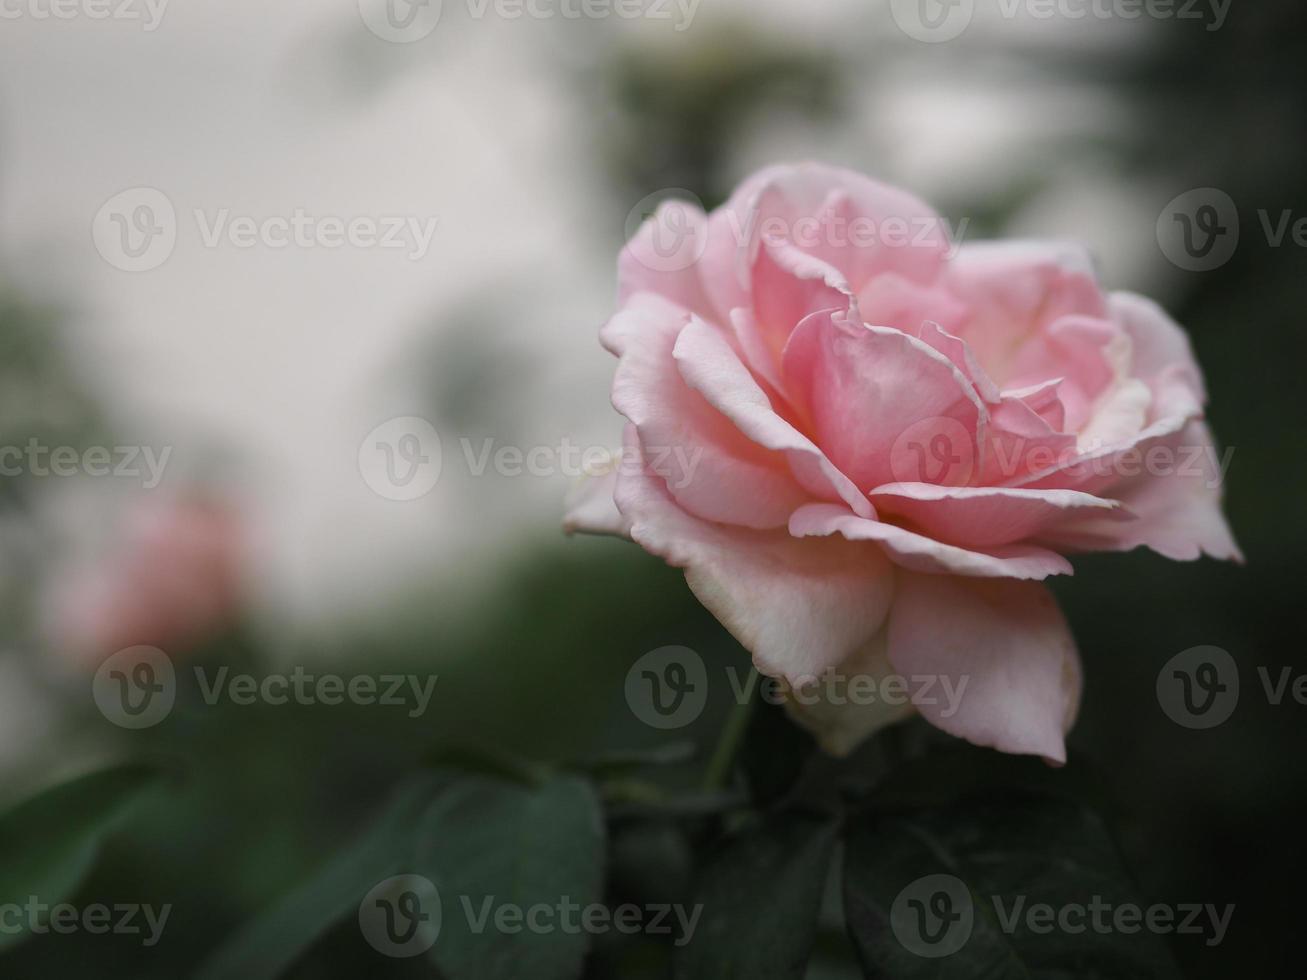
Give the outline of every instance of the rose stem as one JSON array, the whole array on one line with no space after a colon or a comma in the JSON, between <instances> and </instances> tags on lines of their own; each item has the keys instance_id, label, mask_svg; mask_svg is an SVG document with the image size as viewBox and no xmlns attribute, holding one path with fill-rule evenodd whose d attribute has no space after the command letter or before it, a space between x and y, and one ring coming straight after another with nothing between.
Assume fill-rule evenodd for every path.
<instances>
[{"instance_id":1,"label":"rose stem","mask_svg":"<svg viewBox=\"0 0 1307 980\"><path fill-rule=\"evenodd\" d=\"M747 682L743 688L746 694L736 702L725 721L704 776L702 787L705 791L714 791L724 788L730 776L732 765L750 720L756 700L758 676L756 669L751 666Z\"/></svg>"}]
</instances>

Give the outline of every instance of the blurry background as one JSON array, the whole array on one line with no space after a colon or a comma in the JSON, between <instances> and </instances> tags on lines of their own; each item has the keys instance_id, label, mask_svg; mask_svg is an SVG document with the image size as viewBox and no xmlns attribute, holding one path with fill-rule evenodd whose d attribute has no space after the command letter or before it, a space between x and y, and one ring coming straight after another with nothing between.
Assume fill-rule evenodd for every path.
<instances>
[{"instance_id":1,"label":"blurry background","mask_svg":"<svg viewBox=\"0 0 1307 980\"><path fill-rule=\"evenodd\" d=\"M1249 565L1175 564L1145 553L1078 561L1075 581L1055 582L1087 662L1085 705L1071 744L1103 775L1121 809L1122 848L1153 899L1237 905L1230 933L1218 948L1177 939L1173 949L1190 976L1279 975L1297 924L1307 797L1307 706L1266 702L1255 668L1302 670L1298 556L1307 530L1295 504L1306 479L1300 436L1305 250L1290 229L1307 215L1307 35L1298 3L1177 4L1168 17L1127 17L1105 5L978 5L959 36L931 43L899 2L703 0L640 18L506 17L469 0L446 0L431 31L386 41L370 0L135 4L142 19L37 16L48 6L22 0L0 19L0 446L139 447L167 460L160 478L21 473L0 477L0 793L6 803L56 778L145 747L188 760L184 786L120 841L92 887L177 907L160 949L100 938L39 938L0 956L4 976L60 975L94 953L106 976L174 977L344 840L403 768L437 742L476 737L547 758L665 742L631 715L619 693L628 666L648 649L678 643L731 663L743 657L670 569L618 541L563 539L557 525L569 475L474 471L486 449L615 445L620 427L606 400L612 364L595 337L614 300L614 257L648 195L683 188L713 207L754 167L804 156L845 164L915 190L973 239L1002 234L1086 240L1107 284L1155 295L1188 327L1209 380L1213 429L1233 453L1226 508ZM169 623L174 649L202 661L440 674L432 712L280 707L180 710L155 732L125 733L95 712L88 680L135 595L170 586L204 629ZM1241 665L1245 693L1233 719L1211 732L1186 731L1164 717L1153 688L1167 659L1198 643L1227 648ZM430 421L443 449L439 482L418 500L389 500L359 455L378 425L409 415ZM206 243L214 221L295 216L403 222L403 248ZM1177 196L1199 187L1225 192L1239 221L1237 248L1196 272L1158 241ZM136 229L141 187L162 195L174 213L172 249L137 272L111 236ZM200 559L157 551L179 535L199 542ZM719 690L699 726L711 737L730 692ZM357 952L340 937L320 956L339 965Z\"/></svg>"}]
</instances>

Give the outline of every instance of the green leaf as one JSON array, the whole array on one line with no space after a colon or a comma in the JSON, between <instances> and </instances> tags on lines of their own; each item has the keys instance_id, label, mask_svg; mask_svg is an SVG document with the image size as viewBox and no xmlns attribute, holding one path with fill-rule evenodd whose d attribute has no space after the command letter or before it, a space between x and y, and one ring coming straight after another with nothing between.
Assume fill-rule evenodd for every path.
<instances>
[{"instance_id":1,"label":"green leaf","mask_svg":"<svg viewBox=\"0 0 1307 980\"><path fill-rule=\"evenodd\" d=\"M701 918L691 940L675 955L676 980L798 980L802 977L815 940L823 890L830 870L839 824L837 817L791 811L772 812L728 842L703 871L696 896Z\"/></svg>"},{"instance_id":2,"label":"green leaf","mask_svg":"<svg viewBox=\"0 0 1307 980\"><path fill-rule=\"evenodd\" d=\"M559 910L562 903L581 909L602 900L604 835L601 807L590 784L577 778L557 778L534 787L469 777L453 787L424 829L417 866L438 885L443 907L442 929L429 955L447 980L572 980L580 974L590 938L579 928L580 912ZM536 932L516 918L515 910L526 912L536 905L550 906L549 927ZM563 913L578 929L563 928ZM496 918L506 908L504 924Z\"/></svg>"},{"instance_id":3,"label":"green leaf","mask_svg":"<svg viewBox=\"0 0 1307 980\"><path fill-rule=\"evenodd\" d=\"M0 905L12 903L26 905L32 897L49 906L68 900L91 870L104 838L121 824L137 801L160 780L159 770L141 765L127 765L93 773L47 790L0 815ZM26 933L0 932L0 949L17 941Z\"/></svg>"},{"instance_id":4,"label":"green leaf","mask_svg":"<svg viewBox=\"0 0 1307 980\"><path fill-rule=\"evenodd\" d=\"M1132 933L1115 928L1097 929L1093 917L1095 901L1114 910L1127 905L1141 907L1102 819L1066 794L1065 779L1035 760L989 760L983 752L965 752L907 767L874 796L867 807L850 818L844 865L845 916L867 977L897 980L1010 980L1084 978L1135 980L1175 977L1175 968L1160 937L1143 929ZM1065 910L1066 929L1054 918Z\"/></svg>"},{"instance_id":5,"label":"green leaf","mask_svg":"<svg viewBox=\"0 0 1307 980\"><path fill-rule=\"evenodd\" d=\"M360 902L372 887L394 875L414 870L410 865L424 816L431 808L444 781L439 774L425 773L404 784L373 824L320 871L231 937L203 967L197 980L270 980L283 972L307 948L336 923L357 911Z\"/></svg>"},{"instance_id":6,"label":"green leaf","mask_svg":"<svg viewBox=\"0 0 1307 980\"><path fill-rule=\"evenodd\" d=\"M379 885L398 875L419 875L437 887L438 905L421 905L436 939L429 952L446 980L488 980L526 976L547 980L576 977L586 950L586 936L561 932L506 934L496 926L493 908L505 902L524 909L541 902L556 906L565 899L583 906L601 899L603 840L599 806L589 785L579 779L559 778L537 784L508 781L484 774L441 770L425 773L406 783L376 822L323 869L234 936L207 964L199 980L268 980L279 975L332 926L360 912L360 903ZM474 930L486 896L493 896L491 915L479 933Z\"/></svg>"}]
</instances>

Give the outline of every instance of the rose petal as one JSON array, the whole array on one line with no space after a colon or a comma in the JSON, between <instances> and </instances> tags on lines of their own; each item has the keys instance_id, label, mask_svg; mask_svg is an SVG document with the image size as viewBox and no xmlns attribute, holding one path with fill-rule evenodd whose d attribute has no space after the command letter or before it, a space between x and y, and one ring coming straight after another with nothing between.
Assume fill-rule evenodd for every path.
<instances>
[{"instance_id":1,"label":"rose petal","mask_svg":"<svg viewBox=\"0 0 1307 980\"><path fill-rule=\"evenodd\" d=\"M839 664L863 647L882 626L892 593L893 573L890 564L875 546L839 539L799 540L782 531L756 531L713 524L695 518L676 505L659 478L646 469L628 464L619 473L616 498L619 510L630 521L633 540L683 570L692 591L748 651L762 674L794 680L812 675ZM628 459L639 459L638 441L629 426L625 447Z\"/></svg>"},{"instance_id":2,"label":"rose petal","mask_svg":"<svg viewBox=\"0 0 1307 980\"><path fill-rule=\"evenodd\" d=\"M901 517L930 537L965 547L990 547L1024 540L1080 517L1100 517L1121 511L1118 502L1071 490L1036 490L995 487L945 487L922 483L895 483L876 488L870 496L879 513Z\"/></svg>"},{"instance_id":3,"label":"rose petal","mask_svg":"<svg viewBox=\"0 0 1307 980\"><path fill-rule=\"evenodd\" d=\"M1127 377L1129 339L1118 325L1105 318L1069 315L1057 319L1029 339L1011 356L1005 383L1013 387L1027 387L1039 384L1055 377L1062 380L1057 393L1064 410L1064 429L1077 433L1091 419L1094 409L1114 383Z\"/></svg>"},{"instance_id":4,"label":"rose petal","mask_svg":"<svg viewBox=\"0 0 1307 980\"><path fill-rule=\"evenodd\" d=\"M1138 475L1113 483L1111 492L1136 519L1123 523L1086 516L1068 523L1043 537L1048 543L1064 549L1126 551L1143 545L1173 560L1194 560L1205 554L1218 559L1244 560L1221 509L1221 471L1214 442L1206 424L1191 421L1181 432L1149 443L1138 458L1142 468ZM1164 472L1148 473L1149 452L1153 452L1156 466L1166 452Z\"/></svg>"},{"instance_id":5,"label":"rose petal","mask_svg":"<svg viewBox=\"0 0 1307 980\"><path fill-rule=\"evenodd\" d=\"M1044 385L1031 388L1010 390L1001 394L998 404L991 406L986 451L983 456L983 469L977 482L981 485L1004 485L1018 482L1076 456L1076 436L1060 430L1064 412L1057 392L1061 380L1054 380Z\"/></svg>"},{"instance_id":6,"label":"rose petal","mask_svg":"<svg viewBox=\"0 0 1307 980\"><path fill-rule=\"evenodd\" d=\"M1181 327L1156 303L1144 297L1129 292L1115 292L1107 298L1113 318L1121 325L1133 342L1133 374L1150 385L1155 395L1159 394L1161 375L1168 369L1180 368L1179 378L1190 388L1193 398L1200 406L1207 402L1207 394L1202 373L1194 356L1190 341Z\"/></svg>"},{"instance_id":7,"label":"rose petal","mask_svg":"<svg viewBox=\"0 0 1307 980\"><path fill-rule=\"evenodd\" d=\"M1202 372L1194 358L1188 339L1181 328L1156 304L1142 297L1127 293L1116 293L1109 297L1109 304L1114 318L1129 338L1131 345L1131 360L1129 372L1136 385L1146 385L1151 397L1147 406L1145 424L1150 425L1172 418L1192 419L1200 417L1208 397Z\"/></svg>"},{"instance_id":8,"label":"rose petal","mask_svg":"<svg viewBox=\"0 0 1307 980\"><path fill-rule=\"evenodd\" d=\"M758 528L783 527L794 509L812 499L791 474L785 457L752 441L699 394L688 386L678 371L673 353L677 338L690 314L650 323L628 339L615 375L612 394L613 406L636 426L647 463L661 475L672 495L684 508L703 519Z\"/></svg>"},{"instance_id":9,"label":"rose petal","mask_svg":"<svg viewBox=\"0 0 1307 980\"><path fill-rule=\"evenodd\" d=\"M944 329L937 321L925 320L914 333L922 341L946 356L969 381L986 404L998 403L1001 397L999 389L983 370L967 343Z\"/></svg>"},{"instance_id":10,"label":"rose petal","mask_svg":"<svg viewBox=\"0 0 1307 980\"><path fill-rule=\"evenodd\" d=\"M1106 392L1077 436L1077 447L1081 449L1092 449L1106 445L1118 445L1129 440L1146 427L1153 399L1150 389L1140 380L1131 378L1122 381Z\"/></svg>"},{"instance_id":11,"label":"rose petal","mask_svg":"<svg viewBox=\"0 0 1307 980\"><path fill-rule=\"evenodd\" d=\"M1078 246L1059 243L1009 241L962 244L944 276L951 293L968 306L972 316L959 331L991 378L1002 387L1013 387L1015 360L1027 344L1058 318L1074 314L1100 318L1108 314L1087 253ZM1044 381L1063 372L1054 371L1032 381Z\"/></svg>"},{"instance_id":12,"label":"rose petal","mask_svg":"<svg viewBox=\"0 0 1307 980\"><path fill-rule=\"evenodd\" d=\"M1100 496L1120 498L1112 489L1133 471L1132 459L1143 456L1155 445L1174 443L1194 416L1167 416L1151 424L1134 436L1117 444L1094 447L1059 458L1045 468L1010 481L1010 485L1036 489L1077 489Z\"/></svg>"},{"instance_id":13,"label":"rose petal","mask_svg":"<svg viewBox=\"0 0 1307 980\"><path fill-rule=\"evenodd\" d=\"M970 383L948 358L916 338L888 328L844 324L829 315L813 315L800 324L786 349L783 363L787 389L800 409L808 414L814 439L838 467L863 491L900 478L893 465L905 433L924 423L937 427L951 425L966 438L966 446L951 446L953 457L975 455L978 432L982 431L988 414ZM968 467L955 478L964 482L972 468Z\"/></svg>"},{"instance_id":14,"label":"rose petal","mask_svg":"<svg viewBox=\"0 0 1307 980\"><path fill-rule=\"evenodd\" d=\"M861 518L844 508L828 504L809 504L796 511L789 522L790 532L797 537L839 535L852 541L877 541L897 565L919 572L984 577L1006 577L1024 579L1041 579L1054 574L1071 574L1072 568L1065 558L1045 548L1028 544L1009 544L980 549L969 549L943 543L895 525Z\"/></svg>"},{"instance_id":15,"label":"rose petal","mask_svg":"<svg viewBox=\"0 0 1307 980\"><path fill-rule=\"evenodd\" d=\"M681 374L688 385L701 394L751 441L768 449L784 453L795 476L801 485L819 499L842 500L861 516L874 517L874 511L864 495L826 457L817 446L776 413L766 395L741 362L721 333L701 321L692 320L677 339L674 354Z\"/></svg>"},{"instance_id":16,"label":"rose petal","mask_svg":"<svg viewBox=\"0 0 1307 980\"><path fill-rule=\"evenodd\" d=\"M688 311L665 297L652 293L638 293L629 298L600 329L600 342L605 349L620 358L634 339L661 332L669 322L683 324L689 315Z\"/></svg>"},{"instance_id":17,"label":"rose petal","mask_svg":"<svg viewBox=\"0 0 1307 980\"><path fill-rule=\"evenodd\" d=\"M954 705L943 698L917 698L917 708L933 725L973 743L1010 753L1038 755L1058 764L1065 762L1064 735L1073 722L1080 695L1080 666L1074 642L1065 620L1048 590L1034 582L986 581L905 573L900 575L888 627L888 657L896 669L905 676L926 675L940 678L934 690L942 690L946 678L955 691L964 683Z\"/></svg>"},{"instance_id":18,"label":"rose petal","mask_svg":"<svg viewBox=\"0 0 1307 980\"><path fill-rule=\"evenodd\" d=\"M754 195L746 208L761 241L786 241L838 271L855 294L874 276L891 271L914 283L932 283L939 276L952 245L948 231L939 215L916 196L849 170L815 163L773 168L750 191Z\"/></svg>"},{"instance_id":19,"label":"rose petal","mask_svg":"<svg viewBox=\"0 0 1307 980\"><path fill-rule=\"evenodd\" d=\"M1044 421L1047 428L1056 432L1065 431L1065 412L1057 392L1062 383L1062 378L1055 378L1042 383L1025 387L1009 389L1001 393L999 402L1019 404L1026 408Z\"/></svg>"},{"instance_id":20,"label":"rose petal","mask_svg":"<svg viewBox=\"0 0 1307 980\"><path fill-rule=\"evenodd\" d=\"M860 701L852 696L854 685L872 681L880 691L885 680L896 673L887 656L887 631L882 629L867 645L833 671L839 685L829 689L839 698L826 698L828 674L810 684L797 687L787 692L785 707L791 718L812 733L825 752L840 756L847 755L868 737L883 728L912 715L914 708L910 701L898 705L880 697Z\"/></svg>"},{"instance_id":21,"label":"rose petal","mask_svg":"<svg viewBox=\"0 0 1307 980\"><path fill-rule=\"evenodd\" d=\"M890 327L918 337L925 323L944 324L953 331L967 320L967 308L944 289L932 283L924 285L912 282L897 273L888 272L873 277L856 295L857 303L864 322L872 325ZM955 361L961 370L962 364Z\"/></svg>"},{"instance_id":22,"label":"rose petal","mask_svg":"<svg viewBox=\"0 0 1307 980\"><path fill-rule=\"evenodd\" d=\"M620 460L620 455L612 454L609 458L575 483L567 497L563 525L564 533L587 533L629 537L629 523L617 508L614 497Z\"/></svg>"},{"instance_id":23,"label":"rose petal","mask_svg":"<svg viewBox=\"0 0 1307 980\"><path fill-rule=\"evenodd\" d=\"M855 304L841 276L830 266L791 246L764 244L758 253L752 273L753 310L758 333L768 354L771 366L780 364L782 352L799 323L809 315L823 311L841 311L857 320Z\"/></svg>"},{"instance_id":24,"label":"rose petal","mask_svg":"<svg viewBox=\"0 0 1307 980\"><path fill-rule=\"evenodd\" d=\"M669 200L661 203L653 215L646 219L620 254L618 265L618 306L625 305L632 296L644 292L656 294L684 309L712 320L724 320L710 300L704 286L701 265L708 233L708 218L700 208L685 201Z\"/></svg>"}]
</instances>

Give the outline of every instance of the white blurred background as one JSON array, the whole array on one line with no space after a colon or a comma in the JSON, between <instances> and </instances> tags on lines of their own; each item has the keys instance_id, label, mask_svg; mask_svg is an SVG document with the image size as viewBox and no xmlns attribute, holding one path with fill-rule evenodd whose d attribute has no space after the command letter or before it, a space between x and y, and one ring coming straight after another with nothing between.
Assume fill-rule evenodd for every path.
<instances>
[{"instance_id":1,"label":"white blurred background","mask_svg":"<svg viewBox=\"0 0 1307 980\"><path fill-rule=\"evenodd\" d=\"M612 303L614 257L638 194L609 180L596 147L620 121L599 78L629 56L693 66L736 59L741 43L780 44L834 71L843 111L828 119L785 110L734 123L723 168L734 180L763 163L803 156L845 162L911 188L942 207L1035 184L1009 221L1018 233L1089 240L1112 286L1156 286L1167 270L1153 239L1154 204L1136 182L1116 181L1092 147L1132 121L1104 90L1052 71L1058 59L1105 46L1127 52L1147 46L1148 25L1104 20L1000 20L981 10L964 37L948 45L922 44L899 31L886 3L700 0L688 21L670 4L667 19L506 19L467 0L446 3L434 31L412 44L387 43L368 31L356 0L169 2L154 31L138 20L38 19L24 0L23 14L0 24L0 270L27 295L65 311L76 364L104 398L119 442L173 448L166 480L219 479L238 493L252 529L257 604L312 622L365 608L418 573L455 589L484 580L525 535L555 534L566 476L470 479L459 439L522 447L613 444L619 429L606 401L611 367L595 336ZM380 217L437 222L427 253L368 248L205 247L203 215ZM414 502L387 501L361 480L356 454L366 433L389 418L428 417L442 437L445 469L436 490ZM177 245L162 266L124 273L98 254L90 231L100 207L124 189L161 190L177 211ZM106 523L104 481L52 480L39 505L76 551Z\"/></svg>"}]
</instances>

